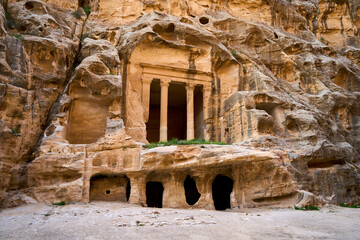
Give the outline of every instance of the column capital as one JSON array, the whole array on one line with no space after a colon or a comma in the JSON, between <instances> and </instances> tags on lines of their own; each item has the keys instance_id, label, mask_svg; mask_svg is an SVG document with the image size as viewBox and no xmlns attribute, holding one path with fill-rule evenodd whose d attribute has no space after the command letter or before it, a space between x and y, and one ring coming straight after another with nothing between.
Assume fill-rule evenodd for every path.
<instances>
[{"instance_id":1,"label":"column capital","mask_svg":"<svg viewBox=\"0 0 360 240\"><path fill-rule=\"evenodd\" d=\"M147 76L142 76L142 82L145 83L151 83L153 81L153 77Z\"/></svg>"},{"instance_id":2,"label":"column capital","mask_svg":"<svg viewBox=\"0 0 360 240\"><path fill-rule=\"evenodd\" d=\"M186 90L191 91L189 90L194 90L194 89L196 85L195 83L187 82L186 85Z\"/></svg>"},{"instance_id":3,"label":"column capital","mask_svg":"<svg viewBox=\"0 0 360 240\"><path fill-rule=\"evenodd\" d=\"M203 85L203 92L207 92L211 91L211 85Z\"/></svg>"},{"instance_id":4,"label":"column capital","mask_svg":"<svg viewBox=\"0 0 360 240\"><path fill-rule=\"evenodd\" d=\"M171 79L160 79L160 85L163 86L169 86L169 85L171 81Z\"/></svg>"}]
</instances>

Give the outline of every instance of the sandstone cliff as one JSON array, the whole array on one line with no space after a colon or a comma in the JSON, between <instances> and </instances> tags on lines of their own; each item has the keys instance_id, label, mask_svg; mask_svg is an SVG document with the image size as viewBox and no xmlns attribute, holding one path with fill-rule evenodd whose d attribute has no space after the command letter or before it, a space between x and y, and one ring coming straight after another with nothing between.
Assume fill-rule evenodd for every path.
<instances>
[{"instance_id":1,"label":"sandstone cliff","mask_svg":"<svg viewBox=\"0 0 360 240\"><path fill-rule=\"evenodd\" d=\"M146 191L148 182L159 182L163 184L163 205L170 207L189 207L183 182L190 177L196 184L200 196L194 207L213 208L213 183L218 175L230 177L233 183L230 199L231 207L252 207L266 205L291 205L310 201L337 203L341 202L354 203L360 201L360 104L360 3L355 0L267 0L247 1L241 0L219 1L214 0L150 1L131 0L123 1L102 0L68 1L28 1L2 0L0 6L0 177L0 206L12 206L29 201L81 201L115 199L128 200L133 203L148 205ZM168 86L169 99L168 136L186 137L189 124L193 124L194 137L209 140L227 142L227 146L206 145L164 147L144 150L143 144L158 138L161 119L154 117L160 114L160 90ZM189 120L179 121L182 112L190 111L187 105L193 99L193 123Z\"/></svg>"}]
</instances>

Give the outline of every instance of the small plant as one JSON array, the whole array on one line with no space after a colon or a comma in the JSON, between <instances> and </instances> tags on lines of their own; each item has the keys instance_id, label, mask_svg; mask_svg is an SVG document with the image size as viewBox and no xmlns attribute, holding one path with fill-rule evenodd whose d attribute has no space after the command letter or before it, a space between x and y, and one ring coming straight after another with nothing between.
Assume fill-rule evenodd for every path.
<instances>
[{"instance_id":1,"label":"small plant","mask_svg":"<svg viewBox=\"0 0 360 240\"><path fill-rule=\"evenodd\" d=\"M325 41L324 37L321 37L320 40L322 43L325 43Z\"/></svg>"},{"instance_id":2,"label":"small plant","mask_svg":"<svg viewBox=\"0 0 360 240\"><path fill-rule=\"evenodd\" d=\"M50 213L43 214L45 215L43 216L47 217L51 215Z\"/></svg>"},{"instance_id":3,"label":"small plant","mask_svg":"<svg viewBox=\"0 0 360 240\"><path fill-rule=\"evenodd\" d=\"M84 6L83 8L87 16L89 16L91 12L89 7L88 6Z\"/></svg>"},{"instance_id":4,"label":"small plant","mask_svg":"<svg viewBox=\"0 0 360 240\"><path fill-rule=\"evenodd\" d=\"M16 128L12 128L10 129L12 134L16 136L19 136L20 135L20 131L18 127L15 129Z\"/></svg>"},{"instance_id":5,"label":"small plant","mask_svg":"<svg viewBox=\"0 0 360 240\"><path fill-rule=\"evenodd\" d=\"M7 21L8 26L11 28L15 28L15 25L10 18L7 12L5 10L5 17Z\"/></svg>"},{"instance_id":6,"label":"small plant","mask_svg":"<svg viewBox=\"0 0 360 240\"><path fill-rule=\"evenodd\" d=\"M81 19L81 14L80 10L75 10L77 11L72 12L72 15L77 19Z\"/></svg>"},{"instance_id":7,"label":"small plant","mask_svg":"<svg viewBox=\"0 0 360 240\"><path fill-rule=\"evenodd\" d=\"M294 209L297 210L302 210L306 211L308 210L315 211L313 210L318 211L319 209L319 208L315 206L309 204L307 205L303 206L305 207L300 207L294 206Z\"/></svg>"},{"instance_id":8,"label":"small plant","mask_svg":"<svg viewBox=\"0 0 360 240\"><path fill-rule=\"evenodd\" d=\"M342 203L338 204L342 207L353 208L360 208L360 204L354 205L349 205Z\"/></svg>"},{"instance_id":9,"label":"small plant","mask_svg":"<svg viewBox=\"0 0 360 240\"><path fill-rule=\"evenodd\" d=\"M106 75L115 75L111 72Z\"/></svg>"},{"instance_id":10,"label":"small plant","mask_svg":"<svg viewBox=\"0 0 360 240\"><path fill-rule=\"evenodd\" d=\"M58 206L62 206L66 205L66 202L62 201L60 202L52 203L52 205Z\"/></svg>"},{"instance_id":11,"label":"small plant","mask_svg":"<svg viewBox=\"0 0 360 240\"><path fill-rule=\"evenodd\" d=\"M92 37L88 36L90 35L86 33L82 35L81 38L81 42L85 41L83 40L89 37L90 38Z\"/></svg>"},{"instance_id":12,"label":"small plant","mask_svg":"<svg viewBox=\"0 0 360 240\"><path fill-rule=\"evenodd\" d=\"M22 39L23 38L22 35L11 33L11 35L18 39Z\"/></svg>"},{"instance_id":13,"label":"small plant","mask_svg":"<svg viewBox=\"0 0 360 240\"><path fill-rule=\"evenodd\" d=\"M201 145L207 144L226 145L227 145L227 143L219 142L206 141L203 139L184 140L178 140L177 138L173 138L172 140L165 142L155 142L142 146L145 148L149 149L159 147L175 145L188 145L203 144Z\"/></svg>"},{"instance_id":14,"label":"small plant","mask_svg":"<svg viewBox=\"0 0 360 240\"><path fill-rule=\"evenodd\" d=\"M237 54L235 50L232 50L232 54L234 58L235 57L236 59L237 55Z\"/></svg>"}]
</instances>

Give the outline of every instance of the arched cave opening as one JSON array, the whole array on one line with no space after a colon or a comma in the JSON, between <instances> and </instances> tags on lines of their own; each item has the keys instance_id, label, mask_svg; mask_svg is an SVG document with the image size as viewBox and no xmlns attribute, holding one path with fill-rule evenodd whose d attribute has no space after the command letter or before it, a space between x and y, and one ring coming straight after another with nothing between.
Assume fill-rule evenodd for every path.
<instances>
[{"instance_id":1,"label":"arched cave opening","mask_svg":"<svg viewBox=\"0 0 360 240\"><path fill-rule=\"evenodd\" d=\"M190 205L194 205L199 199L201 195L198 191L195 180L188 175L187 176L184 182L184 187L186 199L186 202Z\"/></svg>"},{"instance_id":2,"label":"arched cave opening","mask_svg":"<svg viewBox=\"0 0 360 240\"><path fill-rule=\"evenodd\" d=\"M161 182L147 182L146 185L146 203L148 207L151 207L162 208L163 194L164 188Z\"/></svg>"},{"instance_id":3,"label":"arched cave opening","mask_svg":"<svg viewBox=\"0 0 360 240\"><path fill-rule=\"evenodd\" d=\"M228 208L231 208L230 201L230 195L233 189L233 180L230 178L226 176L222 175L217 175L212 184L212 195L214 203L215 209L218 210L224 210Z\"/></svg>"},{"instance_id":4,"label":"arched cave opening","mask_svg":"<svg viewBox=\"0 0 360 240\"><path fill-rule=\"evenodd\" d=\"M96 175L90 178L90 201L119 201L124 202L128 201L130 194L130 180L127 176L123 175Z\"/></svg>"}]
</instances>

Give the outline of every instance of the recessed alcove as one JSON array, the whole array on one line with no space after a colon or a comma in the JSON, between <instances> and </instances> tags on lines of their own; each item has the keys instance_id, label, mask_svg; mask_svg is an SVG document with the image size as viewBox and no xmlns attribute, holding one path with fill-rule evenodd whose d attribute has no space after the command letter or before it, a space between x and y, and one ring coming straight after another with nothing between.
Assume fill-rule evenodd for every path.
<instances>
[{"instance_id":1,"label":"recessed alcove","mask_svg":"<svg viewBox=\"0 0 360 240\"><path fill-rule=\"evenodd\" d=\"M90 178L90 201L113 201L126 202L129 200L131 188L130 185L130 179L124 175L96 175Z\"/></svg>"},{"instance_id":2,"label":"recessed alcove","mask_svg":"<svg viewBox=\"0 0 360 240\"><path fill-rule=\"evenodd\" d=\"M101 99L91 98L78 98L73 101L70 112L68 128L67 129L67 140L72 144L88 144L96 142L97 140L105 135L107 123L107 117L109 105L109 101L105 101Z\"/></svg>"}]
</instances>

